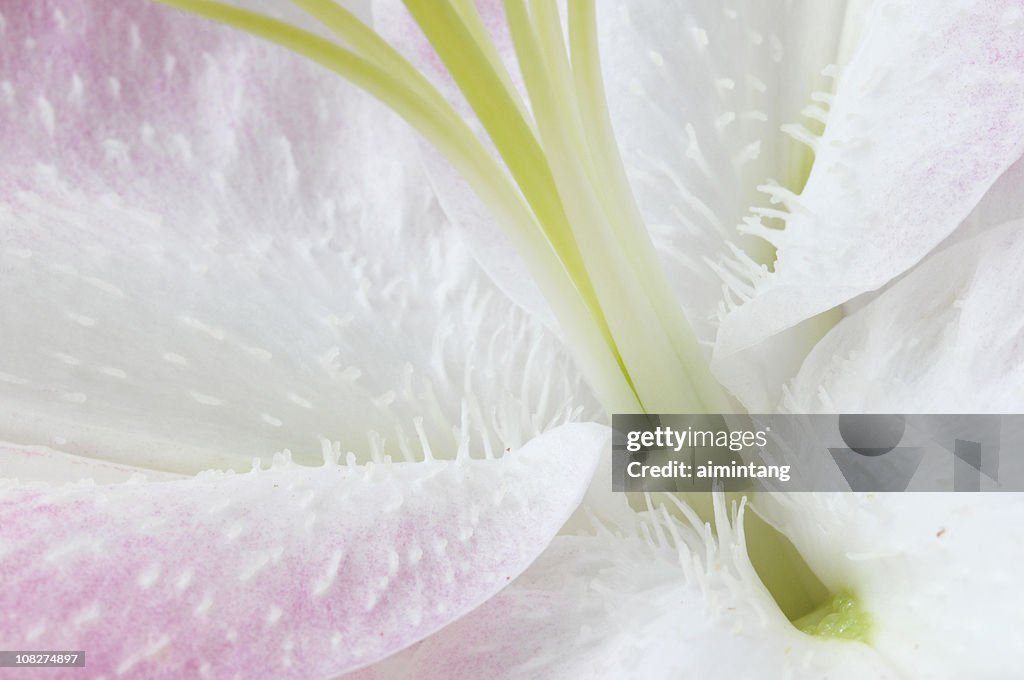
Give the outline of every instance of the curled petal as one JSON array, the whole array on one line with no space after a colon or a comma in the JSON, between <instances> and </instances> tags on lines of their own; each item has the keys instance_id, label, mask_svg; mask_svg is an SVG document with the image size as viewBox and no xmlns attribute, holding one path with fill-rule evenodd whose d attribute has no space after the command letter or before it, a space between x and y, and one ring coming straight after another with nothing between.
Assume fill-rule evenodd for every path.
<instances>
[{"instance_id":1,"label":"curled petal","mask_svg":"<svg viewBox=\"0 0 1024 680\"><path fill-rule=\"evenodd\" d=\"M876 648L911 677L1002 679L1018 674L1009 632L1021 629L1024 598L1015 567L1024 559L1020 544L1008 532L1024 523L1024 507L1019 494L901 494L795 494L782 500L767 496L759 501L827 585L855 589L874 620ZM790 387L782 408L795 411L854 412L988 413L1020 412L1024 407L1024 336L1019 305L1024 291L1024 221L1018 220L988 230L937 253L831 331L808 358ZM948 478L950 469L942 467L933 472ZM1005 464L1018 465L1016 457Z\"/></svg>"}]
</instances>

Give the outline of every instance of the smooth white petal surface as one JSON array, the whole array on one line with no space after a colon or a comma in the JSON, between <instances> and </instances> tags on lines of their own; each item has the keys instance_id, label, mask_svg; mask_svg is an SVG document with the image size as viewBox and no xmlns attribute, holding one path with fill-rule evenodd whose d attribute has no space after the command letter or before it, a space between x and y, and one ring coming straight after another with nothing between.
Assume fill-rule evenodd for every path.
<instances>
[{"instance_id":1,"label":"smooth white petal surface","mask_svg":"<svg viewBox=\"0 0 1024 680\"><path fill-rule=\"evenodd\" d=\"M1024 221L1018 220L991 229L935 254L863 308L837 325L814 349L787 390L787 396L781 405L785 411L841 413L1003 413L1024 411L1024 322L1019 303L1024 297Z\"/></svg>"},{"instance_id":2,"label":"smooth white petal surface","mask_svg":"<svg viewBox=\"0 0 1024 680\"><path fill-rule=\"evenodd\" d=\"M494 677L512 680L626 680L677 678L743 680L899 678L871 649L859 643L823 641L799 633L784 618L753 574L743 550L727 538L723 545L664 515L653 522L649 515L635 518L632 527L616 527L616 533L559 537L519 579L472 614L384 664L350 676L343 680L483 680Z\"/></svg>"},{"instance_id":3,"label":"smooth white petal surface","mask_svg":"<svg viewBox=\"0 0 1024 680\"><path fill-rule=\"evenodd\" d=\"M807 186L798 199L781 192L778 198L792 212L783 231L754 228L780 249L773 274L754 274L752 291L740 292L740 298L753 297L724 317L714 357L720 377L754 410L769 409L779 394L757 367L771 352L758 344L862 293L879 288L918 262L964 220L993 184L1024 151L1024 12L1014 0L978 0L954 3L927 3L888 0L875 3L868 17L863 38L839 84Z\"/></svg>"},{"instance_id":4,"label":"smooth white petal surface","mask_svg":"<svg viewBox=\"0 0 1024 680\"><path fill-rule=\"evenodd\" d=\"M402 123L333 76L293 55L211 22L147 3L47 2L3 6L4 48L0 54L0 142L6 151L0 175L0 268L5 276L0 311L0 439L116 461L183 472L247 464L289 446L301 461L317 457L321 438L342 440L360 455L420 451L416 421L440 457L468 441L476 448L515 446L595 403L556 341L495 290L439 210L413 153L415 142Z\"/></svg>"},{"instance_id":5,"label":"smooth white petal surface","mask_svg":"<svg viewBox=\"0 0 1024 680\"><path fill-rule=\"evenodd\" d=\"M499 459L341 466L332 461L317 469L281 462L270 470L235 475L207 474L187 480L147 484L32 486L5 483L0 489L0 646L9 649L85 649L91 676L151 678L210 677L317 678L361 667L421 639L488 599L523 571L542 551L580 501L608 439L607 427L569 424L536 439L519 451Z\"/></svg>"}]
</instances>

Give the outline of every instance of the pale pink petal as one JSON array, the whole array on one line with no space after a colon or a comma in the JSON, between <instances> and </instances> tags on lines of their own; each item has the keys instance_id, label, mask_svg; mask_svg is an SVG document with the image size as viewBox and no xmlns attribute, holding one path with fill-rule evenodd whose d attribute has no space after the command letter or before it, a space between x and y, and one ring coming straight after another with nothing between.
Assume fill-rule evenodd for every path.
<instances>
[{"instance_id":1,"label":"pale pink petal","mask_svg":"<svg viewBox=\"0 0 1024 680\"><path fill-rule=\"evenodd\" d=\"M942 245L947 246L965 240L997 225L1016 220L1024 219L1024 158L1020 158L997 181L960 227Z\"/></svg>"},{"instance_id":2,"label":"pale pink petal","mask_svg":"<svg viewBox=\"0 0 1024 680\"><path fill-rule=\"evenodd\" d=\"M936 247L936 252L974 237L995 226L1024 218L1024 157L1017 161L1000 177L970 214L952 234ZM898 280L872 293L867 293L843 305L844 314L849 315L859 310L881 295L898 282Z\"/></svg>"},{"instance_id":3,"label":"pale pink petal","mask_svg":"<svg viewBox=\"0 0 1024 680\"><path fill-rule=\"evenodd\" d=\"M268 471L231 475L212 473L183 481L54 487L6 485L0 491L0 611L0 647L86 650L88 674L142 678L231 677L318 678L366 665L421 639L472 609L504 587L537 557L579 502L607 440L607 427L571 424L536 439L520 451L497 460L475 460L309 468L283 462Z\"/></svg>"}]
</instances>

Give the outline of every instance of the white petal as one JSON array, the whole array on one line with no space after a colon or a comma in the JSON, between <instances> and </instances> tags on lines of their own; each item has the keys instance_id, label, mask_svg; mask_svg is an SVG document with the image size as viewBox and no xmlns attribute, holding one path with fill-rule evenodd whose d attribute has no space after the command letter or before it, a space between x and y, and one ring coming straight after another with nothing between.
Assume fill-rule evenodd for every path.
<instances>
[{"instance_id":1,"label":"white petal","mask_svg":"<svg viewBox=\"0 0 1024 680\"><path fill-rule=\"evenodd\" d=\"M1024 499L1018 494L891 493L887 494L803 494L789 496L776 519L814 570L830 587L854 589L872 620L872 646L905 677L939 680L965 678L995 680L1017 677L1020 672L1017 633L1024 625L1024 593L1019 582L1019 565L1024 558L1018 531L1024 524Z\"/></svg>"},{"instance_id":2,"label":"white petal","mask_svg":"<svg viewBox=\"0 0 1024 680\"><path fill-rule=\"evenodd\" d=\"M5 274L0 310L0 439L180 472L241 465L289 446L303 460L319 455L321 438L343 440L361 455L377 452L414 456L421 450L415 419L439 456L467 443L496 450L525 440L594 402L558 343L495 290L440 213L412 152L415 145L404 125L333 76L293 55L210 22L146 3L47 2L5 11L1 144L10 151L0 172L0 266Z\"/></svg>"},{"instance_id":3,"label":"white petal","mask_svg":"<svg viewBox=\"0 0 1024 680\"><path fill-rule=\"evenodd\" d=\"M619 526L596 535L558 537L539 560L512 585L475 612L379 668L369 669L344 680L440 680L444 678L484 679L611 680L650 678L698 678L734 680L898 678L870 647L857 643L819 640L798 632L780 613L754 575L739 542L743 537L730 534L721 545L664 514L655 522L649 515L636 518L632 527Z\"/></svg>"},{"instance_id":4,"label":"white petal","mask_svg":"<svg viewBox=\"0 0 1024 680\"><path fill-rule=\"evenodd\" d=\"M892 0L876 3L868 17L864 37L841 80L807 186L799 198L780 196L792 213L783 231L760 231L780 248L774 273L756 277L753 299L731 312L723 322L715 351L721 378L741 394L751 409L769 409L777 393L773 385L752 385L750 365L767 355L758 344L862 293L879 288L918 262L964 220L990 187L1024 151L1024 51L1020 48L1024 13L1014 0L926 4Z\"/></svg>"},{"instance_id":5,"label":"white petal","mask_svg":"<svg viewBox=\"0 0 1024 680\"><path fill-rule=\"evenodd\" d=\"M1004 413L1024 410L1024 321L1019 304L1024 295L1024 221L1018 220L989 230L935 254L861 310L841 322L814 348L790 386L782 408L795 412L861 413Z\"/></svg>"},{"instance_id":6,"label":"white petal","mask_svg":"<svg viewBox=\"0 0 1024 680\"><path fill-rule=\"evenodd\" d=\"M245 475L209 475L165 483L51 487L8 485L0 487L0 577L6 585L0 593L0 645L9 649L85 649L91 675L172 678L200 676L302 678L325 677L371 663L424 637L490 598L526 568L542 551L582 497L607 439L607 427L571 424L536 439L520 451L497 460L408 463L310 468L288 463Z\"/></svg>"}]
</instances>

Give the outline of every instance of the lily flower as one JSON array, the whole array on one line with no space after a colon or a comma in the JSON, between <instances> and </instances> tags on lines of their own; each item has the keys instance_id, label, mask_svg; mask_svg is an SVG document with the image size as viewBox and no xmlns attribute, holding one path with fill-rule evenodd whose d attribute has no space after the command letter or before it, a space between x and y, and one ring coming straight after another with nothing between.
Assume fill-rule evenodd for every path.
<instances>
[{"instance_id":1,"label":"lily flower","mask_svg":"<svg viewBox=\"0 0 1024 680\"><path fill-rule=\"evenodd\" d=\"M611 493L608 415L615 412L1003 412L1024 410L1024 231L1024 11L1017 0L627 3L435 0L218 4L207 0L0 2L0 272L0 478L0 648L85 651L85 678L345 678L351 680L474 678L1016 678L1021 673L1014 635L1024 627L1024 598L1016 572L1024 499L1015 494L764 494L741 498Z\"/></svg>"}]
</instances>

